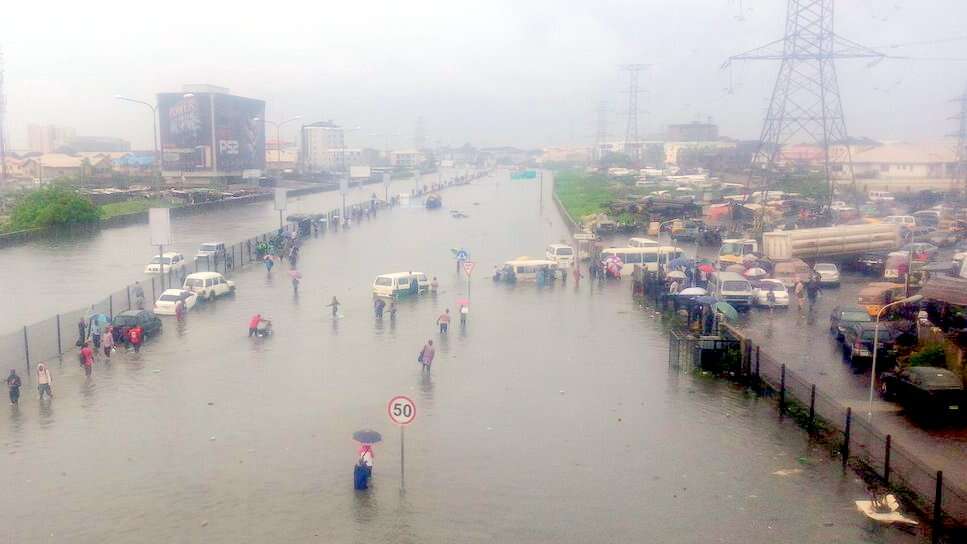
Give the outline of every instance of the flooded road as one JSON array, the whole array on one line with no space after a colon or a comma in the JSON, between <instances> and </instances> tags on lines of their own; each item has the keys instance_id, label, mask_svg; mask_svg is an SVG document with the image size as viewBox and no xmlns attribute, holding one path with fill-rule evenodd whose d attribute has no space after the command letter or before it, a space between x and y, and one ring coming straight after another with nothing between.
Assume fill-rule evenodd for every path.
<instances>
[{"instance_id":1,"label":"flooded road","mask_svg":"<svg viewBox=\"0 0 967 544\"><path fill-rule=\"evenodd\" d=\"M629 283L495 284L488 278L492 266L519 255L540 256L545 245L567 235L548 198L540 215L535 183L508 183L502 175L443 192L444 210L395 209L345 231L305 242L300 263L303 279L299 297L294 296L283 264L270 275L258 266L236 273L237 295L193 310L182 325L166 319L164 334L149 341L140 354L118 353L110 363L98 360L93 381L86 383L72 356L52 363L55 397L50 404L37 402L35 380L26 381L20 407L6 407L0 425L5 463L0 478L0 536L11 542L429 542L917 542L916 537L891 530L872 531L851 502L866 495L864 486L821 447L812 447L793 423L777 421L773 404L726 383L668 369L667 338L658 320L632 302ZM402 301L397 319L374 320L369 286L376 274L415 269L440 278L439 294ZM477 265L473 278L471 312L466 328L454 323L446 337L436 331L435 318L466 292L466 279L457 272L449 248L466 246ZM364 493L352 489L353 431L366 426L383 432L384 442L376 447L373 488ZM414 398L419 415L406 431L406 491L400 492L399 431L388 422L386 402L398 393ZM247 319L256 312L272 317L277 334L268 340L246 338ZM439 345L431 374L422 374L415 357L428 337ZM343 319L332 320L325 305L335 295L342 303ZM446 208L466 211L467 219L451 219Z\"/></svg>"},{"instance_id":2,"label":"flooded road","mask_svg":"<svg viewBox=\"0 0 967 544\"><path fill-rule=\"evenodd\" d=\"M157 247L151 246L147 222L125 226L107 228L86 232L82 231L34 240L24 244L0 249L0 296L19 311L0 313L0 335L68 311L85 307L137 280L145 281L144 267L157 252ZM182 253L190 262L201 243L217 241L233 244L279 227L279 215L269 200L222 208L203 213L172 218L173 246L164 250ZM286 214L326 212L341 207L342 199L338 190L289 198ZM441 172L392 182L389 194L408 193L417 185L429 185L464 173L446 169ZM347 204L367 201L372 193L384 198L384 185L380 183L349 189Z\"/></svg>"}]
</instances>

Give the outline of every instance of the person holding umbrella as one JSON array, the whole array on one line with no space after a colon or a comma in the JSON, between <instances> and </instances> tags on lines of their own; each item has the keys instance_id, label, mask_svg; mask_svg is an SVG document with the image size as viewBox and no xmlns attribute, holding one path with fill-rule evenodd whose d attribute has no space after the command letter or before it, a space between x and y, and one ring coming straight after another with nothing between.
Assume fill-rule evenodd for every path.
<instances>
[{"instance_id":1,"label":"person holding umbrella","mask_svg":"<svg viewBox=\"0 0 967 544\"><path fill-rule=\"evenodd\" d=\"M301 272L293 269L288 272L291 278L294 294L298 295L299 286L302 276Z\"/></svg>"},{"instance_id":2,"label":"person holding umbrella","mask_svg":"<svg viewBox=\"0 0 967 544\"><path fill-rule=\"evenodd\" d=\"M353 439L360 443L360 447L357 451L357 460L354 469L354 488L357 490L364 490L368 489L370 478L371 480L374 463L374 453L371 446L383 440L379 432L371 430L361 430L353 433Z\"/></svg>"}]
</instances>

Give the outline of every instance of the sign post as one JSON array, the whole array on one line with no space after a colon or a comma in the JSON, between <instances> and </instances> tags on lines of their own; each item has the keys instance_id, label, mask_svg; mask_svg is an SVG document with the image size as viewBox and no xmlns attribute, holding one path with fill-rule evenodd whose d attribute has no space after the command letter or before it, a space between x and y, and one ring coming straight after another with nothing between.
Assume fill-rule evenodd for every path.
<instances>
[{"instance_id":1,"label":"sign post","mask_svg":"<svg viewBox=\"0 0 967 544\"><path fill-rule=\"evenodd\" d=\"M382 179L384 186L384 192L385 196L384 199L389 206L389 198L388 193L391 181L391 173L383 173Z\"/></svg>"},{"instance_id":2,"label":"sign post","mask_svg":"<svg viewBox=\"0 0 967 544\"><path fill-rule=\"evenodd\" d=\"M164 292L165 263L164 265L164 245L171 245L170 208L149 208L149 225L151 244L159 246L159 267L161 286L161 291Z\"/></svg>"},{"instance_id":3,"label":"sign post","mask_svg":"<svg viewBox=\"0 0 967 544\"><path fill-rule=\"evenodd\" d=\"M284 226L283 220L283 213L287 206L287 190L283 188L276 188L274 194L274 204L275 210L279 211L280 230Z\"/></svg>"},{"instance_id":4,"label":"sign post","mask_svg":"<svg viewBox=\"0 0 967 544\"><path fill-rule=\"evenodd\" d=\"M392 422L400 427L400 461L401 479L400 477L401 492L405 492L405 427L411 423L416 418L416 410L415 403L410 398L400 395L392 398L388 404L388 413Z\"/></svg>"},{"instance_id":5,"label":"sign post","mask_svg":"<svg viewBox=\"0 0 967 544\"><path fill-rule=\"evenodd\" d=\"M340 191L342 198L342 211L341 218L344 224L346 220L346 196L348 191L349 185L349 180L348 176L340 178Z\"/></svg>"},{"instance_id":6,"label":"sign post","mask_svg":"<svg viewBox=\"0 0 967 544\"><path fill-rule=\"evenodd\" d=\"M471 261L464 261L463 264L464 271L466 275L467 279L467 299L470 300L470 285L471 275L475 265L475 263Z\"/></svg>"}]
</instances>

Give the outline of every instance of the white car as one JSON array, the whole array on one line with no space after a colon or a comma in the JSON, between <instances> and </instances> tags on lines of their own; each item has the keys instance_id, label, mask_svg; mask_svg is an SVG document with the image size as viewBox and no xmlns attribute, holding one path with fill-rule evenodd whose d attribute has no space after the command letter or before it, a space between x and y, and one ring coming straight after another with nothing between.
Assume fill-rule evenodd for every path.
<instances>
[{"instance_id":1,"label":"white car","mask_svg":"<svg viewBox=\"0 0 967 544\"><path fill-rule=\"evenodd\" d=\"M194 292L198 297L204 300L214 300L216 297L235 293L235 283L225 279L220 273L214 272L199 272L190 274L185 278L183 289Z\"/></svg>"},{"instance_id":2,"label":"white car","mask_svg":"<svg viewBox=\"0 0 967 544\"><path fill-rule=\"evenodd\" d=\"M836 265L831 263L817 263L814 267L815 272L819 275L820 283L822 285L837 286L840 284L840 274Z\"/></svg>"},{"instance_id":3,"label":"white car","mask_svg":"<svg viewBox=\"0 0 967 544\"><path fill-rule=\"evenodd\" d=\"M182 254L171 252L165 252L164 254L153 258L145 268L144 274L165 274L182 270L185 266L185 260Z\"/></svg>"},{"instance_id":4,"label":"white car","mask_svg":"<svg viewBox=\"0 0 967 544\"><path fill-rule=\"evenodd\" d=\"M181 301L187 311L193 308L197 301L198 297L194 292L182 289L166 289L161 295L154 305L154 313L157 315L175 315L175 309L177 302Z\"/></svg>"},{"instance_id":5,"label":"white car","mask_svg":"<svg viewBox=\"0 0 967 544\"><path fill-rule=\"evenodd\" d=\"M754 283L753 290L756 306L769 307L771 305L775 307L788 307L789 303L789 295L782 281L773 279L764 279ZM770 305L769 294L770 290L774 295L776 301Z\"/></svg>"}]
</instances>

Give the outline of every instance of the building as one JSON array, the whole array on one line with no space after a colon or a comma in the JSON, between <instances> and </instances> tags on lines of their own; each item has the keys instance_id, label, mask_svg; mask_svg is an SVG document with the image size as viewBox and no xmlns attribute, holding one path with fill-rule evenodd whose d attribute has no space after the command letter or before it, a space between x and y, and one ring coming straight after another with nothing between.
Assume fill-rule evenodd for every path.
<instances>
[{"instance_id":1,"label":"building","mask_svg":"<svg viewBox=\"0 0 967 544\"><path fill-rule=\"evenodd\" d=\"M284 143L280 150L277 145L270 145L266 152L266 166L268 171L276 171L293 170L298 168L299 160L299 151L297 147L288 145Z\"/></svg>"},{"instance_id":2,"label":"building","mask_svg":"<svg viewBox=\"0 0 967 544\"><path fill-rule=\"evenodd\" d=\"M107 154L100 154L92 156L72 155L61 153L48 153L44 154L26 157L22 164L22 170L25 177L42 181L48 181L60 178L88 179L110 177L114 170L113 159Z\"/></svg>"},{"instance_id":3,"label":"building","mask_svg":"<svg viewBox=\"0 0 967 544\"><path fill-rule=\"evenodd\" d=\"M76 136L68 139L62 147L67 148L74 152L128 152L131 148L130 142L120 138L92 136Z\"/></svg>"},{"instance_id":4,"label":"building","mask_svg":"<svg viewBox=\"0 0 967 544\"><path fill-rule=\"evenodd\" d=\"M301 129L302 143L302 152L301 161L306 171L311 172L322 172L342 169L343 164L341 161L344 155L332 151L345 149L344 129L330 120L303 125Z\"/></svg>"},{"instance_id":5,"label":"building","mask_svg":"<svg viewBox=\"0 0 967 544\"><path fill-rule=\"evenodd\" d=\"M540 155L537 159L537 164L562 163L582 163L590 160L591 148L583 146L576 146L574 147L553 147L543 148Z\"/></svg>"},{"instance_id":6,"label":"building","mask_svg":"<svg viewBox=\"0 0 967 544\"><path fill-rule=\"evenodd\" d=\"M29 151L40 153L52 153L65 146L68 141L76 137L76 131L72 128L49 125L38 125L30 124L28 127L28 143Z\"/></svg>"},{"instance_id":7,"label":"building","mask_svg":"<svg viewBox=\"0 0 967 544\"><path fill-rule=\"evenodd\" d=\"M229 89L210 85L185 85L181 92L158 93L157 97L162 165L162 176L180 178L186 182L208 183L213 182L221 184L240 181L245 177L258 177L265 168L265 150L264 101L230 94Z\"/></svg>"},{"instance_id":8,"label":"building","mask_svg":"<svg viewBox=\"0 0 967 544\"><path fill-rule=\"evenodd\" d=\"M417 150L412 149L410 150L401 150L391 151L390 156L390 162L392 166L402 168L414 168L420 166L424 160L424 156L422 152Z\"/></svg>"},{"instance_id":9,"label":"building","mask_svg":"<svg viewBox=\"0 0 967 544\"><path fill-rule=\"evenodd\" d=\"M704 142L717 141L719 138L718 126L711 123L702 123L695 122L687 124L678 124L668 125L666 132L666 140L673 142Z\"/></svg>"},{"instance_id":10,"label":"building","mask_svg":"<svg viewBox=\"0 0 967 544\"><path fill-rule=\"evenodd\" d=\"M889 143L873 147L853 148L852 159L855 177L866 179L921 180L932 179L950 179L954 175L957 166L956 147L948 142L910 143L902 142L900 143Z\"/></svg>"}]
</instances>

